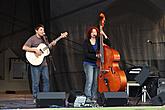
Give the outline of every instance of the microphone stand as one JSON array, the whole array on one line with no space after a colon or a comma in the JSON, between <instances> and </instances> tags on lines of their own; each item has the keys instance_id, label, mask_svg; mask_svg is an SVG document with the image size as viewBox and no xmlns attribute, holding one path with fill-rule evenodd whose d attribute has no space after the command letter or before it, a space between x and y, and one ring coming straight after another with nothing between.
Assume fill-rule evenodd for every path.
<instances>
[{"instance_id":1,"label":"microphone stand","mask_svg":"<svg viewBox=\"0 0 165 110\"><path fill-rule=\"evenodd\" d=\"M147 43L156 44L165 44L165 42L154 42L151 41Z\"/></svg>"},{"instance_id":2,"label":"microphone stand","mask_svg":"<svg viewBox=\"0 0 165 110\"><path fill-rule=\"evenodd\" d=\"M149 44L147 46L148 50L147 48L148 60L148 66L151 67L152 65L152 56L151 52L152 54L151 50L152 52L151 46L153 46L151 41L149 40L147 40L147 44Z\"/></svg>"},{"instance_id":3,"label":"microphone stand","mask_svg":"<svg viewBox=\"0 0 165 110\"><path fill-rule=\"evenodd\" d=\"M164 44L165 46L165 42L164 41L156 42L152 42L151 40L147 40L147 42L149 45L150 43L152 47L154 43L154 45L157 45ZM149 58L150 56L149 63L150 68L152 65L152 58L153 60L152 52L150 52L154 50L151 48L150 49L149 47L148 52L150 54Z\"/></svg>"},{"instance_id":4,"label":"microphone stand","mask_svg":"<svg viewBox=\"0 0 165 110\"><path fill-rule=\"evenodd\" d=\"M53 70L56 71L56 69L54 61L52 56L50 52L50 54L49 57L48 57L51 64L50 66L53 66Z\"/></svg>"},{"instance_id":5,"label":"microphone stand","mask_svg":"<svg viewBox=\"0 0 165 110\"><path fill-rule=\"evenodd\" d=\"M150 54L149 59L149 66L151 67L152 66L153 54L151 53L154 53L150 51L153 51L153 48L149 47L148 52L149 56ZM164 44L165 46L165 42L161 41L162 42L152 42L151 40L147 40L147 43L151 45L152 46L154 45L152 44L157 45Z\"/></svg>"},{"instance_id":6,"label":"microphone stand","mask_svg":"<svg viewBox=\"0 0 165 110\"><path fill-rule=\"evenodd\" d=\"M52 76L52 66L53 66L54 73L56 70L55 64L52 55L51 55L51 51L50 52L49 56L47 57L47 60L48 60L49 76L51 76L54 77L54 75ZM49 46L49 43L47 38L47 36L45 36L45 35L42 37L44 42L49 47L49 50L51 50ZM53 82L52 79L50 80L50 83L51 83L50 85L50 91L53 90L53 87L51 87L52 86L52 83ZM50 77L51 78L51 77Z\"/></svg>"},{"instance_id":7,"label":"microphone stand","mask_svg":"<svg viewBox=\"0 0 165 110\"><path fill-rule=\"evenodd\" d=\"M54 74L56 70L56 69L53 57L52 58L51 52L47 58L49 71L50 83L50 91L54 91L55 89L54 85L53 87L55 79L55 74Z\"/></svg>"},{"instance_id":8,"label":"microphone stand","mask_svg":"<svg viewBox=\"0 0 165 110\"><path fill-rule=\"evenodd\" d=\"M50 65L50 66L54 65L53 66L53 70L56 71L56 69L53 58L51 54L51 51L49 56L49 58L48 56L50 63L53 65ZM48 44L47 36L44 35L43 38L43 40L48 47L49 47L49 42ZM50 48L49 49L50 51ZM51 71L51 68L50 69ZM51 73L51 72L50 71L50 73Z\"/></svg>"}]
</instances>

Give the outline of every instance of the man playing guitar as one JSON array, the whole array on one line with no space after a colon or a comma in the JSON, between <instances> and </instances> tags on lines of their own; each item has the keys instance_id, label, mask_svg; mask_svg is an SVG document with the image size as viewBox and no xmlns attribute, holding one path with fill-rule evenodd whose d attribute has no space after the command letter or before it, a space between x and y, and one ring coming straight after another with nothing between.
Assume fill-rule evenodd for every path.
<instances>
[{"instance_id":1,"label":"man playing guitar","mask_svg":"<svg viewBox=\"0 0 165 110\"><path fill-rule=\"evenodd\" d=\"M36 99L37 93L38 93L40 89L39 88L40 76L42 76L43 88L43 92L48 92L49 90L49 82L48 65L45 56L49 55L50 51L49 52L49 48L51 48L56 45L56 42L61 39L66 37L68 33L66 32L64 33L59 37L55 40L53 40L50 44L45 36L44 27L42 24L38 24L35 28L35 30L36 34L30 37L25 43L22 48L22 49L26 51L26 57L30 64L31 68L32 86L32 91L34 100L34 104Z\"/></svg>"}]
</instances>

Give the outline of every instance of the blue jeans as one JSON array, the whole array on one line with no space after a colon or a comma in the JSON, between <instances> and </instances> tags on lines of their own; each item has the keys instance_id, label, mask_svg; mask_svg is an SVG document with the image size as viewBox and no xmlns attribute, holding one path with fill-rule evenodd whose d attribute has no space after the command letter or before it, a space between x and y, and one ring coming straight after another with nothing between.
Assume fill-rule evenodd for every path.
<instances>
[{"instance_id":1,"label":"blue jeans","mask_svg":"<svg viewBox=\"0 0 165 110\"><path fill-rule=\"evenodd\" d=\"M84 70L86 77L85 90L84 91L86 96L90 98L97 98L97 79L99 71L98 67L90 65L91 64L83 64Z\"/></svg>"},{"instance_id":2,"label":"blue jeans","mask_svg":"<svg viewBox=\"0 0 165 110\"><path fill-rule=\"evenodd\" d=\"M33 97L36 98L38 91L39 93L40 87L39 89L40 78L42 74L42 79L43 85L42 83L43 91L44 92L48 92L49 90L49 79L48 66L41 66L43 65L37 66L32 66L31 64L31 70L32 84L32 89Z\"/></svg>"}]
</instances>

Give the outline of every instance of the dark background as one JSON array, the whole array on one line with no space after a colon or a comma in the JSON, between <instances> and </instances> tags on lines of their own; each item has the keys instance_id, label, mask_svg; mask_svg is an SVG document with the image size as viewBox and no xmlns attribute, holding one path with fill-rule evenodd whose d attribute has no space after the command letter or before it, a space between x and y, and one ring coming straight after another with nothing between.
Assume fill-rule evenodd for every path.
<instances>
[{"instance_id":1,"label":"dark background","mask_svg":"<svg viewBox=\"0 0 165 110\"><path fill-rule=\"evenodd\" d=\"M164 53L165 45L164 43L165 39L165 18L164 14L165 10L165 0L1 0L0 7L0 53L4 51L9 48L20 58L24 61L26 61L25 54L22 50L22 46L29 37L35 33L33 28L36 24L41 23L45 25L45 30L48 37L50 41L60 36L60 33L67 31L69 34L68 38L60 40L57 44L57 46L53 48L51 54L54 62L50 62L50 71L51 85L52 91L65 91L69 92L71 90L83 90L84 82L85 80L82 65L82 43L86 36L86 30L91 26L98 26L98 20L100 12L104 12L106 16L106 20L104 30L111 39L112 41L112 47L119 51L121 58L120 65L122 70L126 70L132 66L129 65L147 65L159 71L159 77L165 77L165 57ZM53 63L56 70L55 72L53 68ZM152 42L147 43L148 39Z\"/></svg>"}]
</instances>

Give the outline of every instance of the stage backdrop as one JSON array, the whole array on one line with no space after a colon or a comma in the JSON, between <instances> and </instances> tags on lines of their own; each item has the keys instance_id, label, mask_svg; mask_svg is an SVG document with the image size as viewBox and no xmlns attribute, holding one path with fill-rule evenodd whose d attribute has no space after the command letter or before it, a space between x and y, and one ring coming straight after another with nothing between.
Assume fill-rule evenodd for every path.
<instances>
[{"instance_id":1,"label":"stage backdrop","mask_svg":"<svg viewBox=\"0 0 165 110\"><path fill-rule=\"evenodd\" d=\"M34 25L40 23L44 24L46 33L50 41L57 38L62 33L66 31L69 33L68 37L59 41L55 47L51 51L51 58L48 58L49 62L50 73L51 83L51 91L64 91L68 92L72 90L83 90L84 86L85 79L83 70L82 65L83 58L82 53L82 45L83 41L86 37L86 33L87 29L91 26L98 26L98 20L100 12L104 12L106 17L105 25L104 30L109 37L112 41L112 47L119 51L121 58L120 65L121 69L125 70L133 65L147 65L154 69L159 71L160 77L165 77L165 68L164 70L165 62L164 48L165 34L165 18L164 14L165 10L163 4L165 4L164 0L95 0L68 0L70 1L62 0L33 0L25 1L27 0L16 1L2 0L0 6L0 16L1 23L0 32L1 30L0 38L0 53L3 53L6 49L10 48L19 58L26 62L25 52L21 50L22 46L29 37L34 34ZM2 74L2 77L7 76Z\"/></svg>"},{"instance_id":2,"label":"stage backdrop","mask_svg":"<svg viewBox=\"0 0 165 110\"><path fill-rule=\"evenodd\" d=\"M52 53L55 63L56 71L51 70L54 77L54 89L57 90L67 91L72 90L83 89L85 79L82 64L83 57L82 54L82 43L86 36L86 30L91 26L98 26L98 18L101 11L105 12L106 20L104 30L112 41L112 47L117 50L118 50L121 56L121 60L120 64L121 68L125 70L130 67L130 64L135 65L147 65L152 67L150 68L158 69L161 73L161 77L165 77L164 76L165 69L160 67L165 64L164 48L164 44L158 42L165 42L164 19L164 15L162 10L155 5L150 1L147 2L142 0L143 1L134 0L136 1L127 0L125 1L119 0L112 2L108 1L104 1L100 2L83 0L83 1L76 2L72 0L66 5L65 0L57 1L51 0L50 5L50 34L53 34L59 36L61 32L67 31L69 34L68 38L61 40L53 50Z\"/></svg>"}]
</instances>

